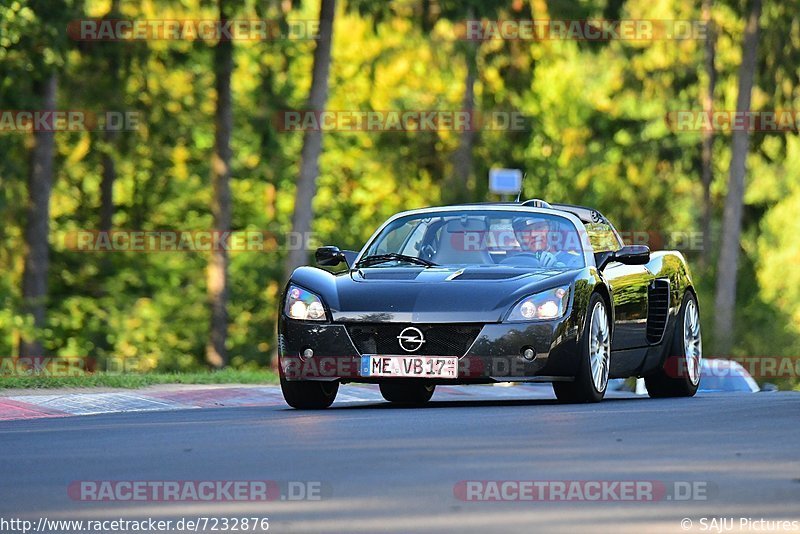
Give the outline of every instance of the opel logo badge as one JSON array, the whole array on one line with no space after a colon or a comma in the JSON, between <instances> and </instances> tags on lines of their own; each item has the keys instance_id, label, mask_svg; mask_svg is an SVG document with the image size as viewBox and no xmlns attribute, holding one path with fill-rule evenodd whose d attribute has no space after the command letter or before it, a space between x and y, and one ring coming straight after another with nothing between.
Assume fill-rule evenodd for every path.
<instances>
[{"instance_id":1,"label":"opel logo badge","mask_svg":"<svg viewBox=\"0 0 800 534\"><path fill-rule=\"evenodd\" d=\"M414 352L420 349L425 342L422 332L417 327L408 327L401 331L401 333L397 337L400 347L407 352Z\"/></svg>"}]
</instances>

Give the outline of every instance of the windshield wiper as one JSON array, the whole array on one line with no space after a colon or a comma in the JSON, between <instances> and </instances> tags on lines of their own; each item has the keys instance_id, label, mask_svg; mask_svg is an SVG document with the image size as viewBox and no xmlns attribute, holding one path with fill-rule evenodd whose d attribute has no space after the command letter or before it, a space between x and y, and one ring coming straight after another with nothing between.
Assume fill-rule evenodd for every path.
<instances>
[{"instance_id":1,"label":"windshield wiper","mask_svg":"<svg viewBox=\"0 0 800 534\"><path fill-rule=\"evenodd\" d=\"M429 267L438 265L436 263L423 259L396 253L389 253L385 254L380 254L370 255L363 258L355 265L356 268L369 266L392 261L399 261Z\"/></svg>"}]
</instances>

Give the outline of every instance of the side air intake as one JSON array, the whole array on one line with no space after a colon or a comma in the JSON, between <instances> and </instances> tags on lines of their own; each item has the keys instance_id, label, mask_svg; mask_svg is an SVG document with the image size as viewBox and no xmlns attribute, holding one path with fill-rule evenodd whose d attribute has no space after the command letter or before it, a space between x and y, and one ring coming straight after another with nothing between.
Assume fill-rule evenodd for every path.
<instances>
[{"instance_id":1,"label":"side air intake","mask_svg":"<svg viewBox=\"0 0 800 534\"><path fill-rule=\"evenodd\" d=\"M666 327L670 303L670 285L669 280L663 279L656 279L648 286L648 315L646 336L649 343L656 344L662 340Z\"/></svg>"}]
</instances>

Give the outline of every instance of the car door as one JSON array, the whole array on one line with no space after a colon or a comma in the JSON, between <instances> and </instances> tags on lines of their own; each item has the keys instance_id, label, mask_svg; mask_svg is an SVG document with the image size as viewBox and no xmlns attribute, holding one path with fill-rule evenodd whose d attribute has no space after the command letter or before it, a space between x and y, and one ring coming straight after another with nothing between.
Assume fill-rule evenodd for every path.
<instances>
[{"instance_id":1,"label":"car door","mask_svg":"<svg viewBox=\"0 0 800 534\"><path fill-rule=\"evenodd\" d=\"M643 265L627 265L617 262L611 262L605 268L603 273L610 288L614 307L615 327L612 343L612 351L622 350L643 347L648 345L647 334L648 287L654 275Z\"/></svg>"},{"instance_id":2,"label":"car door","mask_svg":"<svg viewBox=\"0 0 800 534\"><path fill-rule=\"evenodd\" d=\"M609 286L613 301L615 325L612 343L612 351L631 349L647 346L648 286L654 275L643 265L626 265L612 260L603 269L603 276ZM593 212L592 222L584 222L590 243L597 259L622 248L624 244L618 233L610 223L598 212Z\"/></svg>"}]
</instances>

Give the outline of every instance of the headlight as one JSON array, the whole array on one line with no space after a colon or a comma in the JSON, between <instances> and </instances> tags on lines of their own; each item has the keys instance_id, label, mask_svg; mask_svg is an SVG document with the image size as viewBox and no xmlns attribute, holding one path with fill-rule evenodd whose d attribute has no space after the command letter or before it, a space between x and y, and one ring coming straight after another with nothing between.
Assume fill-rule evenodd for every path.
<instances>
[{"instance_id":1,"label":"headlight","mask_svg":"<svg viewBox=\"0 0 800 534\"><path fill-rule=\"evenodd\" d=\"M564 286L545 291L525 298L518 302L507 316L506 321L526 321L547 320L556 319L562 317L567 309L569 296L569 286Z\"/></svg>"},{"instance_id":2,"label":"headlight","mask_svg":"<svg viewBox=\"0 0 800 534\"><path fill-rule=\"evenodd\" d=\"M284 307L284 313L289 317L293 319L315 321L325 321L326 317L325 310L320 297L306 290L291 284L288 290Z\"/></svg>"}]
</instances>

